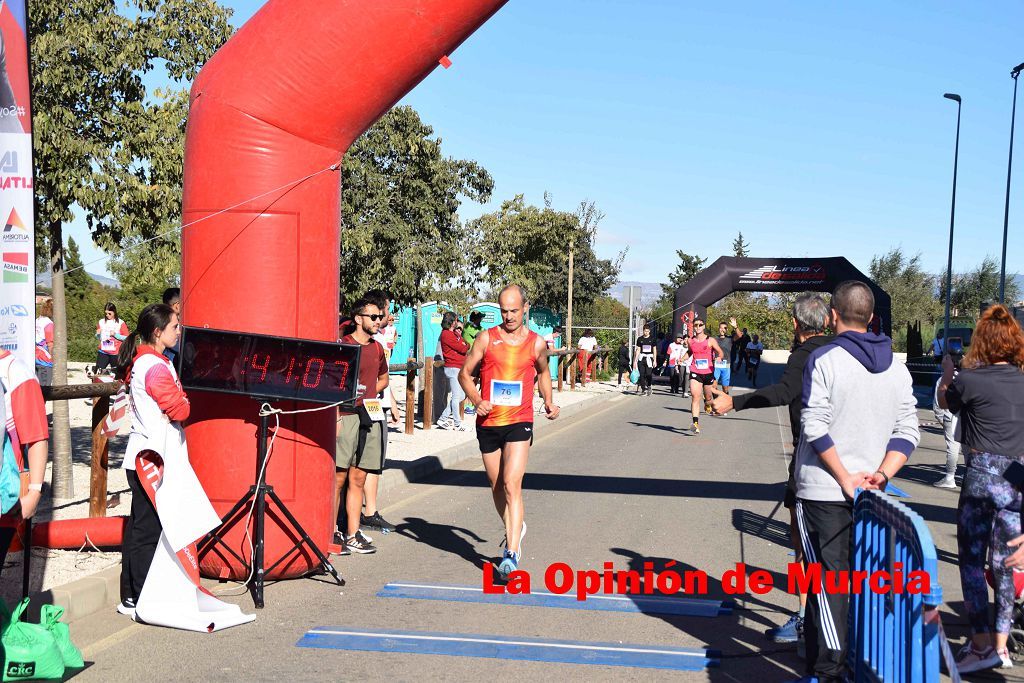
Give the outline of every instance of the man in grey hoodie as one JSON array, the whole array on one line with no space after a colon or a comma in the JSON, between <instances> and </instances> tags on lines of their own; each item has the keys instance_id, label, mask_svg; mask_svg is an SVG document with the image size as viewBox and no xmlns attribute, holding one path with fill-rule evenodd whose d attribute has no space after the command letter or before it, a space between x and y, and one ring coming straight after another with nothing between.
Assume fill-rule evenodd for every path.
<instances>
[{"instance_id":1,"label":"man in grey hoodie","mask_svg":"<svg viewBox=\"0 0 1024 683\"><path fill-rule=\"evenodd\" d=\"M847 281L837 285L831 303L836 339L812 352L804 368L800 439L796 453L796 514L807 563L820 563L822 571L850 571L853 500L857 489L884 489L919 443L919 429L910 373L902 363L894 362L891 338L866 331L874 311L874 297L869 287L862 282ZM846 672L848 594L820 594L809 598L805 623L808 673L823 682L843 680Z\"/></svg>"}]
</instances>

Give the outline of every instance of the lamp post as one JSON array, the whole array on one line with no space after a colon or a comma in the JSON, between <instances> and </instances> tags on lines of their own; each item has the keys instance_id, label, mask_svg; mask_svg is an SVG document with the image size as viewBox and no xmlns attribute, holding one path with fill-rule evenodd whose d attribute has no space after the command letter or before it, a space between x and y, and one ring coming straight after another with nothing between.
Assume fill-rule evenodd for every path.
<instances>
[{"instance_id":1,"label":"lamp post","mask_svg":"<svg viewBox=\"0 0 1024 683\"><path fill-rule=\"evenodd\" d=\"M945 93L944 98L955 101L958 107L956 137L954 161L949 243L947 265L943 346L943 352L948 348L948 338L950 322L951 276L953 245L955 210L958 157L959 135L960 130L961 98L958 94Z\"/></svg>"},{"instance_id":2,"label":"lamp post","mask_svg":"<svg viewBox=\"0 0 1024 683\"><path fill-rule=\"evenodd\" d=\"M1018 76L1024 67L1024 62L1011 69L1011 77L1014 82L1010 137L1004 215L1002 250L999 287L999 302L1005 304L1005 286L1006 256L1008 236L1008 220L1010 201L1010 194L1014 132L1017 85Z\"/></svg>"}]
</instances>

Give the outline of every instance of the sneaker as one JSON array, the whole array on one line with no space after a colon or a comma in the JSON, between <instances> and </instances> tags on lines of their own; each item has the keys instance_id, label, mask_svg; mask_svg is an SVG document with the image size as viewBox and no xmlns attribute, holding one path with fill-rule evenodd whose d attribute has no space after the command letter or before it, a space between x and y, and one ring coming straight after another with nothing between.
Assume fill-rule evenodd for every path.
<instances>
[{"instance_id":1,"label":"sneaker","mask_svg":"<svg viewBox=\"0 0 1024 683\"><path fill-rule=\"evenodd\" d=\"M375 553L377 549L373 546L369 539L358 530L354 535L345 539L346 546L351 552L361 554L371 554Z\"/></svg>"},{"instance_id":2,"label":"sneaker","mask_svg":"<svg viewBox=\"0 0 1024 683\"><path fill-rule=\"evenodd\" d=\"M933 484L936 487L946 489L954 489L958 488L954 477L950 475L947 475L937 482Z\"/></svg>"},{"instance_id":3,"label":"sneaker","mask_svg":"<svg viewBox=\"0 0 1024 683\"><path fill-rule=\"evenodd\" d=\"M988 647L979 652L974 649L973 642L969 640L963 647L955 658L958 673L968 673L993 668L997 666L1002 666L1002 660L994 648Z\"/></svg>"},{"instance_id":4,"label":"sneaker","mask_svg":"<svg viewBox=\"0 0 1024 683\"><path fill-rule=\"evenodd\" d=\"M1013 662L1011 658L1009 653L1008 648L997 649L996 652L1000 659L1001 663L999 668L1006 669L1014 668Z\"/></svg>"},{"instance_id":5,"label":"sneaker","mask_svg":"<svg viewBox=\"0 0 1024 683\"><path fill-rule=\"evenodd\" d=\"M352 553L349 551L345 542L344 536L341 532L336 530L333 535L332 540L332 545L338 546L339 551L333 554L340 556L348 556Z\"/></svg>"},{"instance_id":6,"label":"sneaker","mask_svg":"<svg viewBox=\"0 0 1024 683\"><path fill-rule=\"evenodd\" d=\"M453 426L453 421L447 418L439 420L435 423L436 427L440 429L446 430Z\"/></svg>"},{"instance_id":7,"label":"sneaker","mask_svg":"<svg viewBox=\"0 0 1024 683\"><path fill-rule=\"evenodd\" d=\"M792 615L786 623L781 626L769 629L765 633L766 637L773 642L778 643L790 643L797 642L801 637L803 630L803 619L798 615Z\"/></svg>"},{"instance_id":8,"label":"sneaker","mask_svg":"<svg viewBox=\"0 0 1024 683\"><path fill-rule=\"evenodd\" d=\"M360 514L360 527L364 527L380 531L384 533L394 532L396 527L382 518L379 511L368 517L364 515Z\"/></svg>"},{"instance_id":9,"label":"sneaker","mask_svg":"<svg viewBox=\"0 0 1024 683\"><path fill-rule=\"evenodd\" d=\"M468 425L463 424L458 425L453 425L451 428L452 431L459 432L465 432L469 431ZM543 408L541 408L539 412L543 412Z\"/></svg>"},{"instance_id":10,"label":"sneaker","mask_svg":"<svg viewBox=\"0 0 1024 683\"><path fill-rule=\"evenodd\" d=\"M134 621L135 617L136 608L134 600L130 598L126 598L119 603L117 607L117 612L123 615L129 616Z\"/></svg>"},{"instance_id":11,"label":"sneaker","mask_svg":"<svg viewBox=\"0 0 1024 683\"><path fill-rule=\"evenodd\" d=\"M693 424L692 429L693 434L697 435L701 434L699 424Z\"/></svg>"},{"instance_id":12,"label":"sneaker","mask_svg":"<svg viewBox=\"0 0 1024 683\"><path fill-rule=\"evenodd\" d=\"M710 405L706 404L705 403L705 407L704 411L707 415L711 415L712 413L712 409Z\"/></svg>"},{"instance_id":13,"label":"sneaker","mask_svg":"<svg viewBox=\"0 0 1024 683\"><path fill-rule=\"evenodd\" d=\"M517 570L520 554L512 552L506 549L503 554L503 558L498 568L499 577L506 581L511 572Z\"/></svg>"}]
</instances>

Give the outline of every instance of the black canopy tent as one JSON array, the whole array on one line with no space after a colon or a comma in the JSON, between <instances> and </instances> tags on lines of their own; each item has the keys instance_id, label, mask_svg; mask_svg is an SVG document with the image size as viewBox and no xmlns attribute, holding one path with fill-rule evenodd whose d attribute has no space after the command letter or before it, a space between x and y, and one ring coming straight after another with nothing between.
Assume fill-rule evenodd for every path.
<instances>
[{"instance_id":1,"label":"black canopy tent","mask_svg":"<svg viewBox=\"0 0 1024 683\"><path fill-rule=\"evenodd\" d=\"M881 322L882 331L891 337L891 297L843 257L811 258L753 258L721 257L676 290L672 328L674 336L682 331L684 315L691 311L704 318L708 307L734 291L748 291L769 293L815 291L830 292L842 281L853 280L864 282L873 290L875 301L875 312Z\"/></svg>"}]
</instances>

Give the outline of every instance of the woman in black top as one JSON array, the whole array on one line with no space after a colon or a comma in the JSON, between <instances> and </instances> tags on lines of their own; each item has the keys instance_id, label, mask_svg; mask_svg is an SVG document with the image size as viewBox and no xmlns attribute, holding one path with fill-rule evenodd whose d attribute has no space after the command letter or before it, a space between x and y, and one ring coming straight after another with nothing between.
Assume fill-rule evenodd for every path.
<instances>
[{"instance_id":1,"label":"woman in black top","mask_svg":"<svg viewBox=\"0 0 1024 683\"><path fill-rule=\"evenodd\" d=\"M1021 491L1004 478L1007 468L1024 463L1024 332L1005 306L995 304L985 312L977 323L969 353L963 359L961 371L957 374L950 356L946 355L942 360L943 374L937 391L940 406L960 416L960 439L968 468L962 484L957 516L958 555L965 609L972 628L972 637L957 656L957 668L962 673L997 667L1012 666L1006 647L1013 614L1015 592L1011 566L1019 552L1011 556L1011 546L1021 544ZM988 616L988 591L985 575L985 564L990 552L996 607L994 638Z\"/></svg>"}]
</instances>

